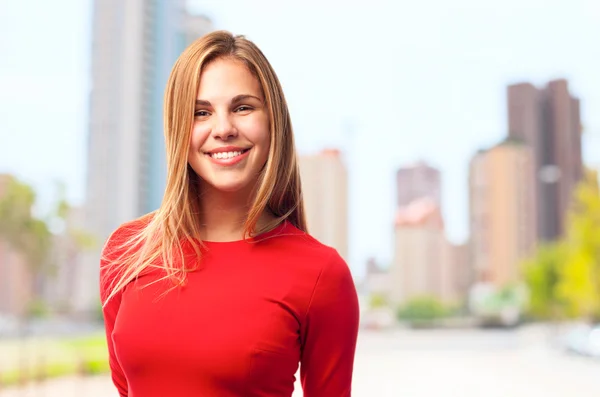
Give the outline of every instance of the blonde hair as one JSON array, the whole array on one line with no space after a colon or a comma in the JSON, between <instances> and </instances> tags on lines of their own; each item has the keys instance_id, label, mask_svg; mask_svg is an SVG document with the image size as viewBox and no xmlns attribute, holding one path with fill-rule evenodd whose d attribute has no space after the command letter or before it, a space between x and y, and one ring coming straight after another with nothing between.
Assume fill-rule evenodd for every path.
<instances>
[{"instance_id":1,"label":"blonde hair","mask_svg":"<svg viewBox=\"0 0 600 397\"><path fill-rule=\"evenodd\" d=\"M256 193L244 225L244 238L255 236L272 229L285 220L301 230L306 231L306 225L299 172L289 111L280 83L271 65L257 46L243 36L235 36L225 31L215 31L200 38L193 43L180 55L173 68L167 83L164 102L164 129L167 163L167 175L166 188L160 208L141 219L145 225L138 230L130 229L117 245L108 243L103 252L103 272L110 272L113 276L103 278L106 293L105 304L128 284L145 271L156 268L165 270L165 276L158 281L168 278L174 280L174 286L183 284L190 269L185 267L182 244L191 244L199 260L201 255L200 231L197 217L199 212L197 176L188 163L188 152L193 124L195 103L203 68L216 59L226 57L242 61L259 81L263 91L265 103L269 114L271 143L266 164L257 183ZM276 217L258 231L257 222L263 213L268 210ZM118 239L112 235L109 241Z\"/></svg>"}]
</instances>

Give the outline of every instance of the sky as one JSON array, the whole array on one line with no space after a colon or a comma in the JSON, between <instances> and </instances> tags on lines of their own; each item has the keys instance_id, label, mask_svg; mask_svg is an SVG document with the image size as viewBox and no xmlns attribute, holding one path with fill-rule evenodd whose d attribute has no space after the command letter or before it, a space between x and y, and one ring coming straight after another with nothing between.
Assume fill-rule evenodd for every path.
<instances>
[{"instance_id":1,"label":"sky","mask_svg":"<svg viewBox=\"0 0 600 397\"><path fill-rule=\"evenodd\" d=\"M278 74L290 107L298 151L305 154L329 146L343 149L350 177L350 263L359 272L368 256L374 256L386 265L392 257L395 188L394 175L397 168L421 159L442 170L442 207L449 239L458 244L468 239L468 162L477 149L492 146L506 135L506 85L527 80L539 86L554 78L568 78L572 93L582 100L584 158L589 165L600 166L600 46L600 0L520 0L488 1L474 0L382 1L305 1L301 2L218 0L189 0L189 10L212 17L215 27L246 35L262 49ZM91 33L91 0L0 0L0 172L12 172L38 188L42 203L51 201L53 180L66 182L70 200L79 205L84 197Z\"/></svg>"}]
</instances>

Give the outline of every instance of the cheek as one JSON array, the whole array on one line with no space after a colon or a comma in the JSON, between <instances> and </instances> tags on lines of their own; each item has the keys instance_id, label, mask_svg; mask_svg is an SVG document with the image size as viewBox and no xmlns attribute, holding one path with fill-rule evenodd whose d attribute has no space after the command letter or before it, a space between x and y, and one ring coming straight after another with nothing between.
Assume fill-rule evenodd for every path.
<instances>
[{"instance_id":1,"label":"cheek","mask_svg":"<svg viewBox=\"0 0 600 397\"><path fill-rule=\"evenodd\" d=\"M246 135L249 140L256 145L260 145L263 151L268 151L270 143L270 135L268 119L264 117L258 117L252 120L248 120L248 122L244 128L244 131L246 131Z\"/></svg>"},{"instance_id":2,"label":"cheek","mask_svg":"<svg viewBox=\"0 0 600 397\"><path fill-rule=\"evenodd\" d=\"M209 134L208 128L202 126L198 124L195 124L191 132L190 137L189 148L190 154L195 153L199 151L206 140Z\"/></svg>"}]
</instances>

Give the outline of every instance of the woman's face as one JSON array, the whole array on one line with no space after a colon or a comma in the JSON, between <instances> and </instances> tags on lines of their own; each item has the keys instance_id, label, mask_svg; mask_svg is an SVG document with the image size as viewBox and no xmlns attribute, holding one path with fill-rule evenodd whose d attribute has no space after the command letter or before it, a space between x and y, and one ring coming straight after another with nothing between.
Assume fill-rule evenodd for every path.
<instances>
[{"instance_id":1,"label":"woman's face","mask_svg":"<svg viewBox=\"0 0 600 397\"><path fill-rule=\"evenodd\" d=\"M260 83L242 62L229 58L219 58L208 64L201 73L195 108L194 119L188 156L188 163L201 179L202 188L211 187L220 191L235 192L247 188L253 188L267 160L270 144L269 117Z\"/></svg>"}]
</instances>

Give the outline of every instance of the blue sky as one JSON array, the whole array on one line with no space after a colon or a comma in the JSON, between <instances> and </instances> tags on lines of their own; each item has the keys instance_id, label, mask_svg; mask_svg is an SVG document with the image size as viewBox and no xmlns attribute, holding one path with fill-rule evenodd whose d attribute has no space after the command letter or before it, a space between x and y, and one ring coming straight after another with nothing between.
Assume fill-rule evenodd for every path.
<instances>
[{"instance_id":1,"label":"blue sky","mask_svg":"<svg viewBox=\"0 0 600 397\"><path fill-rule=\"evenodd\" d=\"M216 27L247 35L263 49L281 79L291 110L299 151L310 152L329 145L344 148L350 173L351 263L359 272L366 257L373 255L386 262L392 255L392 224L395 197L394 170L399 166L423 158L443 172L443 208L450 240L462 243L468 236L467 172L469 159L477 149L497 143L506 133L505 86L511 82L528 81L539 85L552 78L569 78L572 92L582 100L582 119L585 126L584 154L588 163L600 166L600 46L600 2L596 0L506 0L502 1L458 0L341 2L312 0L303 2L191 0L190 7L213 18ZM68 184L69 197L77 204L83 200L88 104L91 0L0 0L0 172L12 172L37 186L45 202L51 198L52 180L59 179Z\"/></svg>"}]
</instances>

